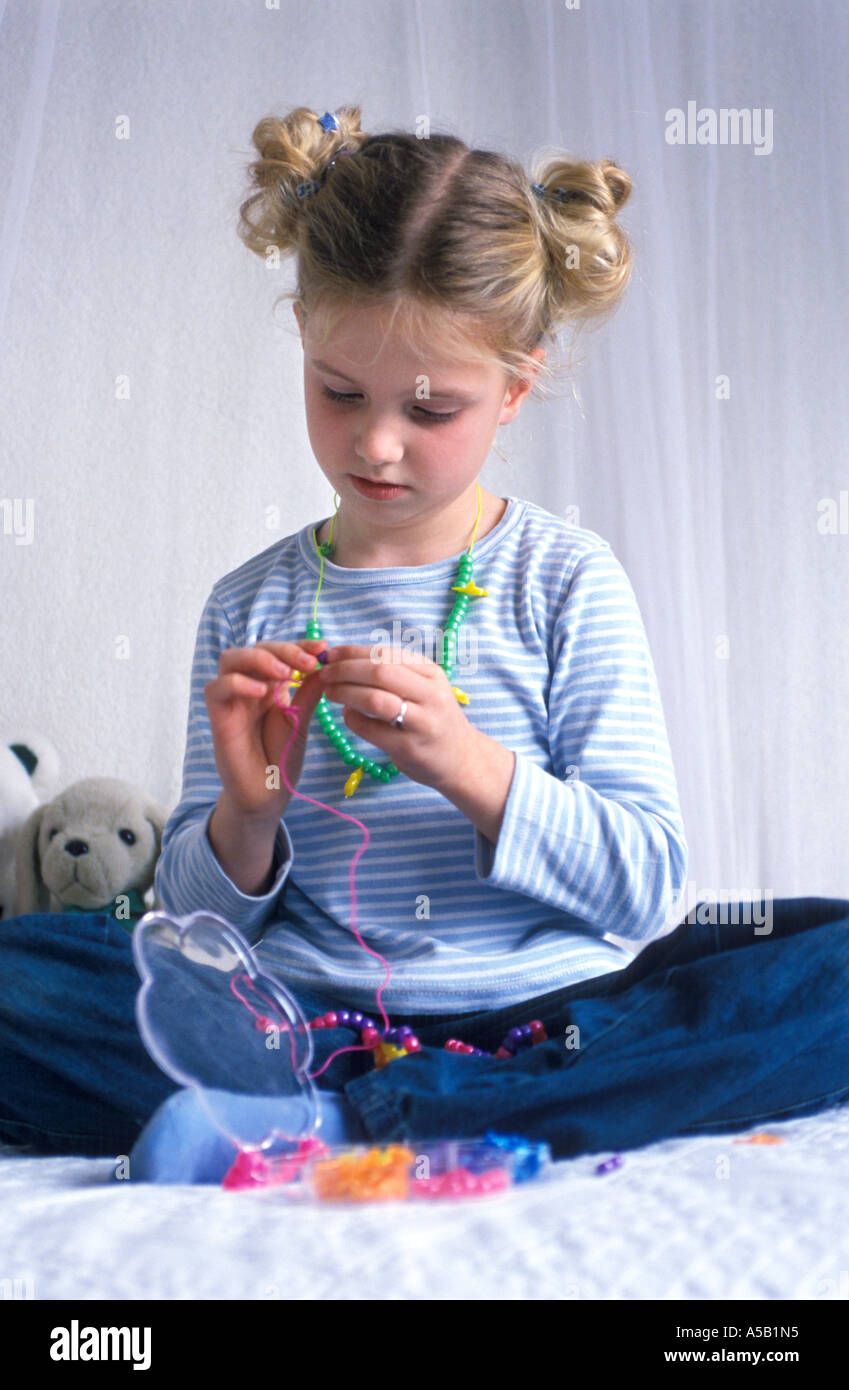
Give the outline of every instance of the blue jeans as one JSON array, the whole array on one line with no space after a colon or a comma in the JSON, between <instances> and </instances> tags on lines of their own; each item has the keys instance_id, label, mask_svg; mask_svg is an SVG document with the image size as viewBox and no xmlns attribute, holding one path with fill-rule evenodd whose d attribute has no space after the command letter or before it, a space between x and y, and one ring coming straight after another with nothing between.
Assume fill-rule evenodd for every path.
<instances>
[{"instance_id":1,"label":"blue jeans","mask_svg":"<svg viewBox=\"0 0 849 1390\"><path fill-rule=\"evenodd\" d=\"M348 1054L333 1061L319 1080L319 1087L344 1092L367 1134L375 1141L473 1136L492 1128L550 1142L555 1157L637 1147L669 1136L728 1130L812 1113L849 1098L849 899L797 898L774 901L771 933L757 936L738 904L737 923L722 920L719 904L693 909L697 918L647 946L626 967L494 1012L390 1020L413 1024L423 1049L376 1072L364 1053ZM126 930L104 914L32 914L0 922L0 1142L27 1146L30 1152L99 1156L127 1154L152 1113L179 1088L151 1061L140 1040L133 1011L139 983ZM476 1058L444 1051L443 1044L452 1035L493 1052L511 1027L535 1017L543 1020L550 1040L511 1059ZM315 1032L315 1070L335 1048L352 1041L347 1029ZM294 991L307 1018L345 1002L298 988Z\"/></svg>"}]
</instances>

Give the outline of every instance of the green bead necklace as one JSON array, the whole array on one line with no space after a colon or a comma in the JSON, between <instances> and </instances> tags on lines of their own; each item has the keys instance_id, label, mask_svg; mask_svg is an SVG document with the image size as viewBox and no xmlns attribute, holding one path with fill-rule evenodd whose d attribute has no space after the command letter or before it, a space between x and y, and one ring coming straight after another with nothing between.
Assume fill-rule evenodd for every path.
<instances>
[{"instance_id":1,"label":"green bead necklace","mask_svg":"<svg viewBox=\"0 0 849 1390\"><path fill-rule=\"evenodd\" d=\"M455 658L457 633L466 613L471 599L485 596L489 593L474 583L472 551L481 513L481 489L477 484L478 504L476 520L469 546L460 558L455 581L451 588L457 595L445 624L443 636L443 659L439 664L451 682ZM321 727L345 763L353 768L345 784L344 793L346 797L353 795L364 774L368 773L377 782L388 783L401 771L393 762L381 763L357 753L344 729L339 726L334 718L327 698L322 694L316 708L316 716ZM321 563L319 582L315 597L313 618L307 624L305 638L320 640L323 636L317 614L318 598L323 580L324 560L333 556L332 537L339 506L337 499L328 541L319 544L315 529L313 538ZM464 691L452 685L455 696L462 705L469 705L469 698ZM296 671L288 684L295 687L301 684L303 675Z\"/></svg>"}]
</instances>

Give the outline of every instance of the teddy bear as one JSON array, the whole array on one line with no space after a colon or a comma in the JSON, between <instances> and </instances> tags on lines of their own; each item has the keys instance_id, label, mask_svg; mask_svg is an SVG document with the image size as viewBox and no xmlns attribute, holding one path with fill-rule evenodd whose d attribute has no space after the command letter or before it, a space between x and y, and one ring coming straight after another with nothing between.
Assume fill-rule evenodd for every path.
<instances>
[{"instance_id":1,"label":"teddy bear","mask_svg":"<svg viewBox=\"0 0 849 1390\"><path fill-rule=\"evenodd\" d=\"M107 913L129 930L148 909L144 896L154 883L154 872L169 811L131 783L116 778L94 777L77 781L48 802L33 809L19 834L16 855L16 915L43 912Z\"/></svg>"},{"instance_id":2,"label":"teddy bear","mask_svg":"<svg viewBox=\"0 0 849 1390\"><path fill-rule=\"evenodd\" d=\"M17 737L0 738L0 919L14 916L16 896L16 847L20 832L27 818L36 807L54 793L59 783L59 757L53 745L39 733L16 731Z\"/></svg>"}]
</instances>

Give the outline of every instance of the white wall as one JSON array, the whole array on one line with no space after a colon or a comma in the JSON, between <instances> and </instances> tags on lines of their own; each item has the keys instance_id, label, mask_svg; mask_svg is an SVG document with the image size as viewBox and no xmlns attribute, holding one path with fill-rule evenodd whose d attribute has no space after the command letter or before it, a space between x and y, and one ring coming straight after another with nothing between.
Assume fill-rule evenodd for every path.
<instances>
[{"instance_id":1,"label":"white wall","mask_svg":"<svg viewBox=\"0 0 849 1390\"><path fill-rule=\"evenodd\" d=\"M525 496L561 514L577 504L579 523L607 536L632 578L651 639L677 768L698 898L731 891L848 896L849 535L818 530L821 499L849 500L846 313L847 25L841 0L816 4L593 0L574 10L556 0L331 0L266 7L260 0L79 0L75 3L0 2L0 338L0 498L34 501L34 532L25 545L0 532L4 652L0 674L0 730L8 740L37 727L58 745L65 784L87 774L129 777L172 806L179 796L191 656L197 618L214 579L282 536L330 514L333 495L312 457L303 417L299 343L288 308L272 318L272 301L292 272L269 272L234 233L254 122L269 111L361 103L364 129L411 128L419 116L477 146L508 151L526 163L544 145L620 160L635 182L622 222L634 240L638 267L620 314L585 343L577 406L567 386L555 402L529 405L500 436L483 481L495 493ZM773 146L667 144L667 110L700 106L773 112ZM730 377L730 400L715 398L719 375ZM127 375L130 399L116 399L116 379ZM115 138L120 118L129 119L130 140Z\"/></svg>"}]
</instances>

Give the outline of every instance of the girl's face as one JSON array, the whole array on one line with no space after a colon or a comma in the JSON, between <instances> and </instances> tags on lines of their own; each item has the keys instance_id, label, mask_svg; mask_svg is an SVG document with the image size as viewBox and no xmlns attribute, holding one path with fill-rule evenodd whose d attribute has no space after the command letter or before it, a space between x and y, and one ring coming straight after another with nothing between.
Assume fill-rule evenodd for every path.
<instances>
[{"instance_id":1,"label":"girl's face","mask_svg":"<svg viewBox=\"0 0 849 1390\"><path fill-rule=\"evenodd\" d=\"M306 417L310 441L318 464L349 513L381 531L443 512L472 490L488 454L497 427L513 419L531 387L531 380L512 384L496 364L474 362L459 364L440 357L437 336L415 353L394 330L387 333L388 309L372 306L352 310L339 320L334 333L314 343L298 305L294 306L303 344ZM386 484L400 484L404 490L388 500L367 496L352 482L355 476Z\"/></svg>"}]
</instances>

